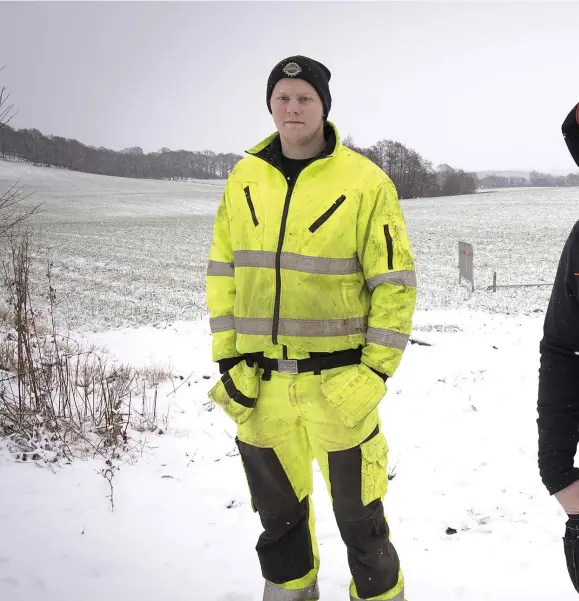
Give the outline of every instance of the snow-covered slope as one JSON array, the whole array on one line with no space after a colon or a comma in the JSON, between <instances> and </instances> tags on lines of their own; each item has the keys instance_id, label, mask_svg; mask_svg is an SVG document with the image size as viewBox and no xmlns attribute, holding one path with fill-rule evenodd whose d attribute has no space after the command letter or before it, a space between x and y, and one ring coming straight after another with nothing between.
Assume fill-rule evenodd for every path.
<instances>
[{"instance_id":1,"label":"snow-covered slope","mask_svg":"<svg viewBox=\"0 0 579 601\"><path fill-rule=\"evenodd\" d=\"M95 221L130 218L171 217L214 214L222 192L223 182L219 180L196 180L192 182L179 182L113 177L77 172L57 168L35 167L27 163L0 160L0 192L17 183L25 186L25 191L33 193L27 202L32 205L42 204L37 221Z\"/></svg>"}]
</instances>

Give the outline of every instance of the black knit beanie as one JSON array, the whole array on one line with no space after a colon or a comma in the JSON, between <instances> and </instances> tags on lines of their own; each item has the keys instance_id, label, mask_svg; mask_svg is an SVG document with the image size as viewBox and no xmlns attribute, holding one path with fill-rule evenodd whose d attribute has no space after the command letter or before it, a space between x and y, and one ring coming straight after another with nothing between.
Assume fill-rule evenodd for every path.
<instances>
[{"instance_id":1,"label":"black knit beanie","mask_svg":"<svg viewBox=\"0 0 579 601\"><path fill-rule=\"evenodd\" d=\"M303 56L297 55L285 59L279 62L274 68L269 76L267 84L266 99L268 109L271 114L271 106L270 102L272 93L275 86L280 79L285 78L301 79L306 81L315 88L321 99L324 109L325 118L327 119L331 106L331 96L329 88L329 82L331 77L331 73L327 67L321 63L313 59Z\"/></svg>"},{"instance_id":2,"label":"black knit beanie","mask_svg":"<svg viewBox=\"0 0 579 601\"><path fill-rule=\"evenodd\" d=\"M579 104L577 104L570 112L565 119L562 125L562 133L570 153L576 164L579 166Z\"/></svg>"}]
</instances>

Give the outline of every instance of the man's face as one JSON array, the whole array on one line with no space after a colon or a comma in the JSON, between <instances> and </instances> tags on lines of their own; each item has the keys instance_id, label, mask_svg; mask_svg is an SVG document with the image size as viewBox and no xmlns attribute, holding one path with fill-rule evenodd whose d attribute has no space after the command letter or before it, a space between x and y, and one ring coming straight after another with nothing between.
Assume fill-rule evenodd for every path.
<instances>
[{"instance_id":1,"label":"man's face","mask_svg":"<svg viewBox=\"0 0 579 601\"><path fill-rule=\"evenodd\" d=\"M284 78L277 82L273 90L270 102L274 122L281 136L290 142L297 143L308 140L323 124L323 104L314 87L304 80Z\"/></svg>"}]
</instances>

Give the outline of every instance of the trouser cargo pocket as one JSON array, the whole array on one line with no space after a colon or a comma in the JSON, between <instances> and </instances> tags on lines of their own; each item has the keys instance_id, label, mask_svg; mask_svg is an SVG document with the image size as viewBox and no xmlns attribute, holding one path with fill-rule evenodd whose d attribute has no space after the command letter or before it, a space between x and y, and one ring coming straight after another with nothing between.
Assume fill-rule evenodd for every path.
<instances>
[{"instance_id":1,"label":"trouser cargo pocket","mask_svg":"<svg viewBox=\"0 0 579 601\"><path fill-rule=\"evenodd\" d=\"M387 475L387 462L388 448L386 440L382 432L379 432L369 440L361 444L362 463L361 468L362 472L361 477L361 493L363 505L367 505L377 499L382 499L385 495L387 491L388 480Z\"/></svg>"},{"instance_id":2,"label":"trouser cargo pocket","mask_svg":"<svg viewBox=\"0 0 579 601\"><path fill-rule=\"evenodd\" d=\"M214 387L209 391L208 396L215 404L219 406L238 424L244 423L250 416L258 400L260 383L259 368L256 363L246 360L239 363L225 373Z\"/></svg>"},{"instance_id":3,"label":"trouser cargo pocket","mask_svg":"<svg viewBox=\"0 0 579 601\"><path fill-rule=\"evenodd\" d=\"M365 365L361 363L343 368L339 368L322 371L321 376L321 388L323 396L347 427L354 428L376 408L386 392L386 384L381 378Z\"/></svg>"}]
</instances>

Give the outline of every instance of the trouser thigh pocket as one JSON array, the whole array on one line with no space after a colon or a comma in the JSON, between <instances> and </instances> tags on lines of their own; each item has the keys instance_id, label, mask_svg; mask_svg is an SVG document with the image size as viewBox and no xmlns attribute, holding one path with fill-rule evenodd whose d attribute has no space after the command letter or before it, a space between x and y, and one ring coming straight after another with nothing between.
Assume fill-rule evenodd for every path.
<instances>
[{"instance_id":1,"label":"trouser thigh pocket","mask_svg":"<svg viewBox=\"0 0 579 601\"><path fill-rule=\"evenodd\" d=\"M362 457L361 466L361 493L363 505L367 505L377 499L382 499L387 491L388 483L387 468L388 446L384 435L380 430L377 434L362 444L360 448Z\"/></svg>"}]
</instances>

